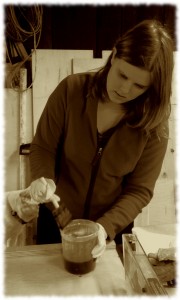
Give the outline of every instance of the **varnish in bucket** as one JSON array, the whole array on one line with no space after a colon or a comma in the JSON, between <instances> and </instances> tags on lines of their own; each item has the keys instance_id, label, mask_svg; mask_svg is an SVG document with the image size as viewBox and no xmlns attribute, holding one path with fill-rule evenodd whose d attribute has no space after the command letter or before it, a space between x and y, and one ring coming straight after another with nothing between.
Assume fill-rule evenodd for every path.
<instances>
[{"instance_id":1,"label":"varnish in bucket","mask_svg":"<svg viewBox=\"0 0 180 300\"><path fill-rule=\"evenodd\" d=\"M97 260L93 258L91 253L94 247L96 246L98 238L98 234L99 226L94 222L89 220L81 219L77 219L70 222L61 232L62 236L62 245L63 255L65 267L70 273L77 274L83 274L87 273L91 271L95 268L96 261Z\"/></svg>"}]
</instances>

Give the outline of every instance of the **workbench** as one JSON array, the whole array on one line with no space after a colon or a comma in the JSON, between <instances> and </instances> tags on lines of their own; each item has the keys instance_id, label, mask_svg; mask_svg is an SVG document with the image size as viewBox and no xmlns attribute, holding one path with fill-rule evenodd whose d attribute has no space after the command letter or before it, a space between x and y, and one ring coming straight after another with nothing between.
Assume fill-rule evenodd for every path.
<instances>
[{"instance_id":1,"label":"workbench","mask_svg":"<svg viewBox=\"0 0 180 300\"><path fill-rule=\"evenodd\" d=\"M65 270L62 252L62 244L40 245L35 245L19 247L10 247L5 250L5 265L4 288L4 294L7 296L46 296L89 296L128 295L128 288L125 281L125 277L124 268L120 258L116 250L116 246L114 242L108 244L104 253L96 263L96 267L92 272L82 275L74 275Z\"/></svg>"}]
</instances>

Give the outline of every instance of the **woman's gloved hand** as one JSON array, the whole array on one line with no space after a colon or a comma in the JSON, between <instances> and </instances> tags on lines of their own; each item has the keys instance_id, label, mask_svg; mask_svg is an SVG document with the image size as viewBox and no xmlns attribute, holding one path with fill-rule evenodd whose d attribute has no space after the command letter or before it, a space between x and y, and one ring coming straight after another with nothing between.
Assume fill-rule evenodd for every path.
<instances>
[{"instance_id":1,"label":"woman's gloved hand","mask_svg":"<svg viewBox=\"0 0 180 300\"><path fill-rule=\"evenodd\" d=\"M98 237L98 241L97 245L93 248L92 253L93 258L97 258L101 256L105 250L106 248L106 244L107 234L104 228L101 224L97 223L99 227Z\"/></svg>"},{"instance_id":2,"label":"woman's gloved hand","mask_svg":"<svg viewBox=\"0 0 180 300\"><path fill-rule=\"evenodd\" d=\"M38 217L39 211L39 207L33 200L31 201L30 189L28 188L26 188L28 189L9 192L6 193L6 201L8 201L13 213L16 213L20 219L21 219L25 222L29 222L30 221L34 218Z\"/></svg>"},{"instance_id":3,"label":"woman's gloved hand","mask_svg":"<svg viewBox=\"0 0 180 300\"><path fill-rule=\"evenodd\" d=\"M59 203L60 199L56 194L51 195L49 199L44 201L41 199L40 201L36 200L33 199L31 195L31 187L28 187L27 189L15 191L7 192L6 195L6 200L9 204L13 214L17 215L17 216L25 222L29 222L30 221L34 218L38 217L39 211L39 205L40 203L49 202L53 202L55 208L59 207L58 201Z\"/></svg>"},{"instance_id":4,"label":"woman's gloved hand","mask_svg":"<svg viewBox=\"0 0 180 300\"><path fill-rule=\"evenodd\" d=\"M56 186L53 180L42 177L38 179L37 179L31 183L30 188L31 197L40 204L41 203L49 202L49 200L50 198L56 208L60 207L59 206L55 198L53 197L56 189Z\"/></svg>"}]
</instances>

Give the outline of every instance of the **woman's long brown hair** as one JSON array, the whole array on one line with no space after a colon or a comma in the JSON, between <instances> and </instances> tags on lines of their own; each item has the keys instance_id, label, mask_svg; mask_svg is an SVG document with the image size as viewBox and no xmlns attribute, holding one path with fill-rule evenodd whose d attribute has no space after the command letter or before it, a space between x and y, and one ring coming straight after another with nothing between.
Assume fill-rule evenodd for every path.
<instances>
[{"instance_id":1,"label":"woman's long brown hair","mask_svg":"<svg viewBox=\"0 0 180 300\"><path fill-rule=\"evenodd\" d=\"M114 46L117 52L115 57L122 59L131 64L140 68L150 71L151 75L151 84L149 89L144 94L133 100L123 104L123 105L127 112L126 117L126 121L128 125L134 128L139 128L143 129L148 133L155 129L159 136L165 136L165 128L171 111L170 106L171 89L173 66L173 53L174 47L172 38L165 27L157 21L153 20L145 20L134 27L117 40ZM104 67L97 72L92 85L92 93L94 97L96 97L102 101L106 98L107 100L106 85L107 75L111 66L112 52Z\"/></svg>"}]
</instances>

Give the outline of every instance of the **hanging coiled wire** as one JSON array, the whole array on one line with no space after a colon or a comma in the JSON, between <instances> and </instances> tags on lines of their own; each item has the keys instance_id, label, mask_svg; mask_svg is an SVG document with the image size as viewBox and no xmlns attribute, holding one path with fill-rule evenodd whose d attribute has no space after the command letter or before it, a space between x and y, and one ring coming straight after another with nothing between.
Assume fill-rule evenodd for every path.
<instances>
[{"instance_id":1,"label":"hanging coiled wire","mask_svg":"<svg viewBox=\"0 0 180 300\"><path fill-rule=\"evenodd\" d=\"M5 29L6 41L9 39L13 44L18 42L23 43L29 39L33 37L33 48L30 54L28 53L26 57L22 57L22 60L12 67L12 70L9 75L12 89L17 89L17 84L15 84L18 80L20 68L22 68L25 63L29 60L31 60L32 54L37 48L39 44L41 36L42 28L42 24L43 10L42 6L38 5L24 6L18 5L16 6L10 5L5 8L6 10L5 17L6 15L5 25ZM11 56L8 49L7 44L6 45L6 53L9 61L12 65ZM34 79L32 82L28 88L32 86Z\"/></svg>"}]
</instances>

